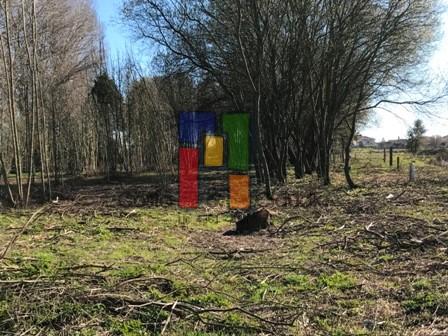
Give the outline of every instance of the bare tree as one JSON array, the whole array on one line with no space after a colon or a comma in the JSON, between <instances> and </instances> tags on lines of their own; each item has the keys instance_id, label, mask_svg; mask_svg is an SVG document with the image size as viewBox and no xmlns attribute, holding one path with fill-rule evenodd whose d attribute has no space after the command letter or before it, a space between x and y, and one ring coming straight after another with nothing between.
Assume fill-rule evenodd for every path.
<instances>
[{"instance_id":1,"label":"bare tree","mask_svg":"<svg viewBox=\"0 0 448 336\"><path fill-rule=\"evenodd\" d=\"M409 70L422 55L422 47L430 41L436 21L435 1L407 0L396 0L385 2L372 0L338 1L303 1L251 0L210 2L202 0L184 1L134 0L125 2L122 13L124 19L133 30L137 38L157 42L168 63L196 78L213 78L233 104L235 110L249 110L253 116L259 173L266 185L266 191L270 196L270 178L274 177L277 182L285 182L288 156L294 156L297 175L316 170L324 185L330 183L330 158L336 133L339 128L347 128L345 140L346 175L349 186L354 187L348 171L350 146L359 121L373 103L391 89L401 90L412 82Z\"/></svg>"}]
</instances>

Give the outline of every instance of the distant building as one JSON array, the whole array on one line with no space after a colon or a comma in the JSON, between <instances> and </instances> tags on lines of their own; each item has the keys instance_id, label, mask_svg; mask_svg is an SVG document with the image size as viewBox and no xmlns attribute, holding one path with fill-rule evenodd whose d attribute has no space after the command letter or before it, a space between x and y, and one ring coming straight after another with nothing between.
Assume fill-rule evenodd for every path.
<instances>
[{"instance_id":1,"label":"distant building","mask_svg":"<svg viewBox=\"0 0 448 336\"><path fill-rule=\"evenodd\" d=\"M355 147L363 148L366 147L377 147L376 139L365 136L363 136L361 135L356 138L356 140L354 140L353 145Z\"/></svg>"},{"instance_id":2,"label":"distant building","mask_svg":"<svg viewBox=\"0 0 448 336\"><path fill-rule=\"evenodd\" d=\"M448 136L444 136L444 137L435 135L437 136L427 136L422 138L422 147L426 149L434 150L448 148Z\"/></svg>"},{"instance_id":3,"label":"distant building","mask_svg":"<svg viewBox=\"0 0 448 336\"><path fill-rule=\"evenodd\" d=\"M378 144L379 147L382 148L388 148L392 147L396 149L403 149L407 148L407 139L402 139L398 138L398 139L386 141L384 141Z\"/></svg>"},{"instance_id":4,"label":"distant building","mask_svg":"<svg viewBox=\"0 0 448 336\"><path fill-rule=\"evenodd\" d=\"M377 143L374 138L366 137L368 136L358 135L353 142L353 147L362 148L380 148L380 149L393 147L395 149L406 149L408 140L400 138L386 141L383 139L381 142ZM448 148L448 135L444 136L423 136L421 142L421 147L424 149L441 149Z\"/></svg>"}]
</instances>

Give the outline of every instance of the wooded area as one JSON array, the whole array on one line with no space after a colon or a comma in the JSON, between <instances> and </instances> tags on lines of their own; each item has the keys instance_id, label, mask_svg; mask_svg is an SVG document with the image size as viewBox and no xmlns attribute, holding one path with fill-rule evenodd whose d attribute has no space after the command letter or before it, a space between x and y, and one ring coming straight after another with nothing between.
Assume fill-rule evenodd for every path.
<instances>
[{"instance_id":1,"label":"wooded area","mask_svg":"<svg viewBox=\"0 0 448 336\"><path fill-rule=\"evenodd\" d=\"M438 0L67 0L0 0L0 135L0 335L71 336L133 336L140 335L219 336L292 335L297 336L448 335L448 136L431 136L438 130L417 118L402 140L394 124L383 141L359 134L380 107L426 106L440 97L435 86L426 86L432 97L414 93L426 85L424 69L448 14ZM117 14L116 24L142 48L138 53L110 55L110 30L102 26L107 9ZM152 64L142 64L146 49L153 54ZM448 34L440 45L448 46Z\"/></svg>"},{"instance_id":2,"label":"wooded area","mask_svg":"<svg viewBox=\"0 0 448 336\"><path fill-rule=\"evenodd\" d=\"M0 75L7 79L0 84L1 103L0 114L0 157L2 177L11 206L26 207L33 191L38 199L51 200L53 184L60 184L65 177L87 176L104 174L108 177L120 172L129 174L149 170L167 174L173 167L175 121L172 109L161 97L156 85L156 79L143 78L138 67L129 58L116 64L107 64L101 29L90 1L51 0L39 1L32 0L14 1L6 0L1 2L0 15L2 63Z\"/></svg>"},{"instance_id":3,"label":"wooded area","mask_svg":"<svg viewBox=\"0 0 448 336\"><path fill-rule=\"evenodd\" d=\"M436 23L436 3L432 1L378 1L366 0L344 1L294 1L258 0L209 2L202 0L184 1L126 1L122 14L138 38L159 44L161 48L161 59L168 73L187 74L213 91L212 103L219 103L229 110L250 112L254 125L257 174L266 185L266 194L271 196L271 183L286 183L288 163L294 164L297 179L316 171L325 186L330 183L330 155L337 145L344 149L346 178L350 187L355 187L349 172L350 148L358 125L363 122L372 106L377 106L391 90L403 90L412 85L410 71L422 61L424 47L431 41ZM208 103L206 108L213 108L215 104Z\"/></svg>"},{"instance_id":4,"label":"wooded area","mask_svg":"<svg viewBox=\"0 0 448 336\"><path fill-rule=\"evenodd\" d=\"M100 27L90 1L50 0L2 0L0 10L1 74L6 80L1 82L0 135L1 172L11 206L27 206L33 193L44 199L52 199L52 185L61 183L65 176L104 175L109 179L120 173L133 174L148 170L169 178L176 168L176 114L184 110L227 112L247 112L251 114L257 178L265 185L266 196L272 197L272 185L287 183L287 166L294 165L296 178L316 172L324 185L330 184L331 153L342 150L348 186L356 187L350 176L350 148L359 125L366 121L372 108L377 106L392 92L400 92L417 84L413 72L425 56L425 49L433 39L437 23L437 2L424 0L393 0L315 1L303 0L187 1L139 0L125 1L122 10L123 24L132 29L136 38L150 45L160 46L156 62L158 75L149 77L133 59L132 55L110 62L106 56Z\"/></svg>"}]
</instances>

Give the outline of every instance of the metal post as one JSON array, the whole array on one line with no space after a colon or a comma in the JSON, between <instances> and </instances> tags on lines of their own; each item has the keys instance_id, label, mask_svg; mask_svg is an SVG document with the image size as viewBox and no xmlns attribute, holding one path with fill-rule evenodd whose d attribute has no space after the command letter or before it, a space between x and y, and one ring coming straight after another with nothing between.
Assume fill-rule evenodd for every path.
<instances>
[{"instance_id":1,"label":"metal post","mask_svg":"<svg viewBox=\"0 0 448 336\"><path fill-rule=\"evenodd\" d=\"M416 180L416 171L415 164L413 161L410 165L409 174L409 182L415 182Z\"/></svg>"}]
</instances>

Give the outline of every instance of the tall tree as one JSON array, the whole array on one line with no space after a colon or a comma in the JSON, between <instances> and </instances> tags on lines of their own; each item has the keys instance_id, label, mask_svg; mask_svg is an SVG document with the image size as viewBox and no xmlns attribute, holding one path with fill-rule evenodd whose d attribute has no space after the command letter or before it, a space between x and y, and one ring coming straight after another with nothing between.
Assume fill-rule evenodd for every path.
<instances>
[{"instance_id":1,"label":"tall tree","mask_svg":"<svg viewBox=\"0 0 448 336\"><path fill-rule=\"evenodd\" d=\"M413 126L408 131L407 147L409 151L413 154L417 154L420 148L423 135L427 132L425 128L422 120L420 119L416 119Z\"/></svg>"},{"instance_id":2,"label":"tall tree","mask_svg":"<svg viewBox=\"0 0 448 336\"><path fill-rule=\"evenodd\" d=\"M402 1L356 0L352 1L334 0L315 1L301 0L288 1L272 0L241 0L237 1L175 0L168 2L161 0L126 0L123 7L123 18L134 31L137 38L154 41L161 46L163 57L180 72L187 72L195 79L213 78L233 104L233 109L251 113L254 124L258 174L266 184L266 191L269 196L271 178L278 182L285 182L288 156L294 156L297 175L301 176L305 170L316 170L323 184L330 184L330 158L338 128L348 129L344 144L347 154L360 119L389 89L402 90L410 83L410 69L421 60L423 47L431 40L436 20L435 1L414 0ZM349 174L346 170L347 184L354 186ZM349 165L349 155L346 155L346 169Z\"/></svg>"},{"instance_id":3,"label":"tall tree","mask_svg":"<svg viewBox=\"0 0 448 336\"><path fill-rule=\"evenodd\" d=\"M2 132L7 129L10 135L1 135L0 151L4 164L2 176L9 174L11 158L16 180L10 194L11 201L18 206L27 206L34 188L35 174L36 170L40 170L41 189L45 199L51 197L51 177L60 178L61 170L68 171L67 166L80 160L70 160L67 154L76 153L76 145L72 139L80 139L72 133L78 130L70 124L78 121L79 113L89 92L89 77L94 78L88 72L96 62L96 53L99 27L92 7L89 1L85 0L74 2L70 0L0 0L0 56L1 72L7 80L0 83L0 92L8 104L1 104L0 123L4 123L5 110L9 118L7 128L2 128ZM70 100L77 102L71 105Z\"/></svg>"}]
</instances>

